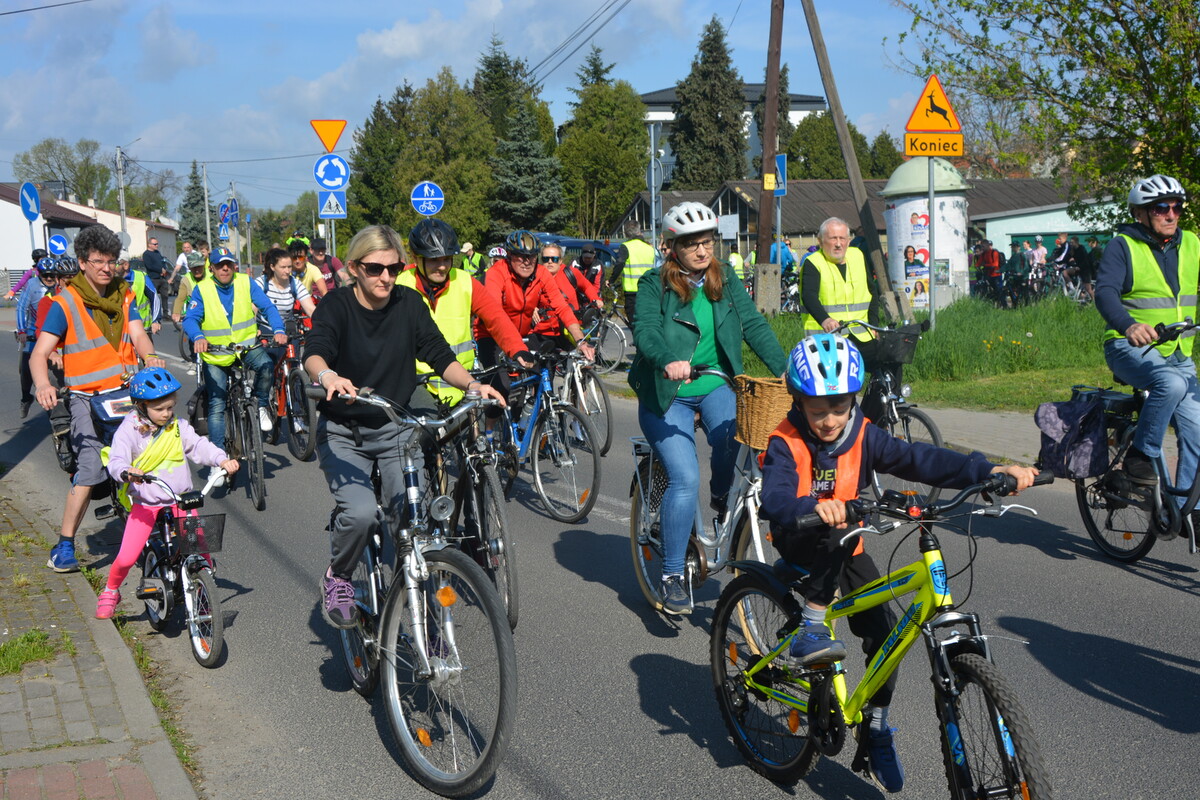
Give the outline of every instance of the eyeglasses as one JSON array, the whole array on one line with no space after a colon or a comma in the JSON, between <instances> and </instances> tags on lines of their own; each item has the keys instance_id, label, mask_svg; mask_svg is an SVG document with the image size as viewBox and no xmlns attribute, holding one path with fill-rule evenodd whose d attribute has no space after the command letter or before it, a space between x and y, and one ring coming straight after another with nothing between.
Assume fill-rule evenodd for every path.
<instances>
[{"instance_id":1,"label":"eyeglasses","mask_svg":"<svg viewBox=\"0 0 1200 800\"><path fill-rule=\"evenodd\" d=\"M396 263L388 265L374 262L358 262L365 274L371 277L380 277L386 268L392 277L396 276L403 270L405 265L402 263Z\"/></svg>"},{"instance_id":2,"label":"eyeglasses","mask_svg":"<svg viewBox=\"0 0 1200 800\"><path fill-rule=\"evenodd\" d=\"M1181 200L1174 202L1161 202L1153 204L1149 208L1151 213L1156 216L1166 216L1173 211L1176 216L1181 216L1183 210L1184 204Z\"/></svg>"},{"instance_id":3,"label":"eyeglasses","mask_svg":"<svg viewBox=\"0 0 1200 800\"><path fill-rule=\"evenodd\" d=\"M231 261L222 261L212 265L212 269L223 269L221 268L236 269L236 264Z\"/></svg>"},{"instance_id":4,"label":"eyeglasses","mask_svg":"<svg viewBox=\"0 0 1200 800\"><path fill-rule=\"evenodd\" d=\"M88 259L83 263L87 263L94 267L99 268L105 267L114 268L117 266L118 262L115 260L106 260Z\"/></svg>"},{"instance_id":5,"label":"eyeglasses","mask_svg":"<svg viewBox=\"0 0 1200 800\"><path fill-rule=\"evenodd\" d=\"M559 256L541 256L540 262L544 264L555 263L560 263L561 257Z\"/></svg>"},{"instance_id":6,"label":"eyeglasses","mask_svg":"<svg viewBox=\"0 0 1200 800\"><path fill-rule=\"evenodd\" d=\"M688 253L693 253L702 248L709 252L713 252L714 240L710 238L707 239L695 241L689 243L676 245L678 248Z\"/></svg>"},{"instance_id":7,"label":"eyeglasses","mask_svg":"<svg viewBox=\"0 0 1200 800\"><path fill-rule=\"evenodd\" d=\"M149 242L149 246L158 246L160 242L154 241L151 242Z\"/></svg>"},{"instance_id":8,"label":"eyeglasses","mask_svg":"<svg viewBox=\"0 0 1200 800\"><path fill-rule=\"evenodd\" d=\"M534 263L536 260L536 256L516 253L511 253L509 256L510 263L520 262L526 264Z\"/></svg>"}]
</instances>

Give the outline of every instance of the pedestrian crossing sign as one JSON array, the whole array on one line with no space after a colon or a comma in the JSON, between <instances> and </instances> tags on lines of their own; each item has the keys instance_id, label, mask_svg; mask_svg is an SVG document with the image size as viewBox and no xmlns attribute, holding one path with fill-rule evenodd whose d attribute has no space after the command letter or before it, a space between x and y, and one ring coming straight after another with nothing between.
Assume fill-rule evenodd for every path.
<instances>
[{"instance_id":1,"label":"pedestrian crossing sign","mask_svg":"<svg viewBox=\"0 0 1200 800\"><path fill-rule=\"evenodd\" d=\"M323 219L343 219L347 218L346 205L346 191L319 191L319 217Z\"/></svg>"}]
</instances>

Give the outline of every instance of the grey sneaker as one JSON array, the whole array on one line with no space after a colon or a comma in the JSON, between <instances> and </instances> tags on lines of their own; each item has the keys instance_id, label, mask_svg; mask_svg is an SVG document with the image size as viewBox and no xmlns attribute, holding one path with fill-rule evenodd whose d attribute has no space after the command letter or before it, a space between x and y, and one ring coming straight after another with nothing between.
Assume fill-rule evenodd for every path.
<instances>
[{"instance_id":1,"label":"grey sneaker","mask_svg":"<svg viewBox=\"0 0 1200 800\"><path fill-rule=\"evenodd\" d=\"M353 585L347 580L333 575L330 567L322 581L322 609L324 617L332 626L342 629L349 629L354 628L358 621L358 609L355 599L355 591Z\"/></svg>"},{"instance_id":2,"label":"grey sneaker","mask_svg":"<svg viewBox=\"0 0 1200 800\"><path fill-rule=\"evenodd\" d=\"M663 600L663 609L666 613L678 615L690 614L692 609L691 599L684 584L684 577L676 575L670 575L663 578L661 586L661 592Z\"/></svg>"}]
</instances>

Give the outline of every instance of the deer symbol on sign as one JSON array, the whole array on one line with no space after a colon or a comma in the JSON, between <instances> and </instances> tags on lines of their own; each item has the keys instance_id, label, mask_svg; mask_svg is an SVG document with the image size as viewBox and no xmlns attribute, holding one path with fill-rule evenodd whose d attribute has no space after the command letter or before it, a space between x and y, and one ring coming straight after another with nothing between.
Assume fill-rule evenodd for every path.
<instances>
[{"instance_id":1,"label":"deer symbol on sign","mask_svg":"<svg viewBox=\"0 0 1200 800\"><path fill-rule=\"evenodd\" d=\"M931 114L937 114L941 116L945 119L947 125L950 125L947 109L939 107L934 101L935 93L931 91L931 93L927 96L929 99L929 108L925 109L925 115L927 118Z\"/></svg>"}]
</instances>

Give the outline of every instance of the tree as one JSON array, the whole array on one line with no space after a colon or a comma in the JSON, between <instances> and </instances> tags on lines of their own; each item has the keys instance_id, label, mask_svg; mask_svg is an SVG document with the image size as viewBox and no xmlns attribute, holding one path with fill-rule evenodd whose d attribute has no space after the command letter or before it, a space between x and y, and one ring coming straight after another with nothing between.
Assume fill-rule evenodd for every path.
<instances>
[{"instance_id":1,"label":"tree","mask_svg":"<svg viewBox=\"0 0 1200 800\"><path fill-rule=\"evenodd\" d=\"M723 27L715 14L702 34L698 54L687 77L677 85L675 111L676 118L669 139L676 158L670 186L675 189L714 189L724 181L742 179L746 169L746 144L743 112L745 104L742 81L732 62Z\"/></svg>"},{"instance_id":2,"label":"tree","mask_svg":"<svg viewBox=\"0 0 1200 800\"><path fill-rule=\"evenodd\" d=\"M101 203L106 197L112 181L113 169L99 155L99 143L89 139L81 139L73 146L60 138L47 138L37 143L28 150L16 154L13 161L13 173L18 180L38 182L59 181L64 185L66 193L75 196L78 202L85 203L90 199Z\"/></svg>"},{"instance_id":3,"label":"tree","mask_svg":"<svg viewBox=\"0 0 1200 800\"><path fill-rule=\"evenodd\" d=\"M788 67L785 63L780 70L778 92L776 153L781 151L781 145L786 146L794 131L794 126L790 120L790 96L788 80ZM765 121L764 113L766 102L765 86L763 91L753 109L753 117L756 131L761 135ZM751 174L757 176L762 175L762 153L753 157Z\"/></svg>"},{"instance_id":4,"label":"tree","mask_svg":"<svg viewBox=\"0 0 1200 800\"><path fill-rule=\"evenodd\" d=\"M587 238L597 238L613 228L632 197L644 187L644 175L648 160L648 134L643 121L644 107L639 96L628 82L619 81L614 84L607 82L595 82L576 91L579 100L557 153L561 163L563 187L575 232Z\"/></svg>"},{"instance_id":5,"label":"tree","mask_svg":"<svg viewBox=\"0 0 1200 800\"><path fill-rule=\"evenodd\" d=\"M570 219L564 206L559 162L556 157L546 155L544 146L539 139L534 103L530 102L520 107L510 121L508 138L499 142L492 162L495 188L490 206L493 223L492 233L495 240L515 229L530 229L557 232L563 229Z\"/></svg>"},{"instance_id":6,"label":"tree","mask_svg":"<svg viewBox=\"0 0 1200 800\"><path fill-rule=\"evenodd\" d=\"M848 175L832 116L826 112L807 114L797 125L787 146L789 179L847 179ZM877 177L871 173L872 157L870 147L865 137L852 123L848 123L851 138L860 168L866 178Z\"/></svg>"},{"instance_id":7,"label":"tree","mask_svg":"<svg viewBox=\"0 0 1200 800\"><path fill-rule=\"evenodd\" d=\"M179 236L181 241L197 242L208 238L205 204L204 199L205 195L200 171L196 161L193 161L184 194L178 210L180 226ZM210 205L208 212L212 218L216 218Z\"/></svg>"},{"instance_id":8,"label":"tree","mask_svg":"<svg viewBox=\"0 0 1200 800\"><path fill-rule=\"evenodd\" d=\"M884 130L879 133L870 145L870 160L869 177L884 179L890 178L891 174L903 163L904 159L899 148L899 144L891 134Z\"/></svg>"},{"instance_id":9,"label":"tree","mask_svg":"<svg viewBox=\"0 0 1200 800\"><path fill-rule=\"evenodd\" d=\"M602 85L608 86L612 84L612 80L608 77L616 63L605 64L602 57L602 49L593 43L587 57L576 73L580 83L579 87L569 89L581 103L583 95L591 86ZM580 103L570 102L569 105L574 109L578 107Z\"/></svg>"},{"instance_id":10,"label":"tree","mask_svg":"<svg viewBox=\"0 0 1200 800\"><path fill-rule=\"evenodd\" d=\"M528 64L524 59L510 57L504 48L502 39L494 33L487 51L480 56L478 67L474 77L472 92L479 105L479 110L487 117L498 139L507 138L509 120L515 108L528 96L537 97L537 88L530 74Z\"/></svg>"},{"instance_id":11,"label":"tree","mask_svg":"<svg viewBox=\"0 0 1200 800\"><path fill-rule=\"evenodd\" d=\"M898 3L913 15L912 30L900 36L901 58L915 74L935 73L958 96L1009 102L1025 112L1014 128L1048 151L1061 154L1051 169L1072 201L1072 213L1083 216L1085 199L1109 196L1122 200L1135 178L1161 171L1188 180L1200 175L1200 29L1195 24L1195 3L1146 0L1133 9L1124 0L1058 0L1051 2L988 0L909 0ZM1087 215L1094 224L1101 224L1098 211ZM915 45L915 57L903 52L907 44ZM1185 228L1197 219L1188 211ZM1114 216L1126 217L1123 208Z\"/></svg>"},{"instance_id":12,"label":"tree","mask_svg":"<svg viewBox=\"0 0 1200 800\"><path fill-rule=\"evenodd\" d=\"M252 243L258 253L263 253L276 243L282 244L296 228L290 226L291 220L281 211L270 209L252 209L252 216ZM248 207L242 209L247 212L251 211Z\"/></svg>"},{"instance_id":13,"label":"tree","mask_svg":"<svg viewBox=\"0 0 1200 800\"><path fill-rule=\"evenodd\" d=\"M412 117L412 108L416 94L411 85L406 82L396 88L391 98L385 102L381 98L377 99L368 118L353 134L354 145L349 159L354 180L349 184L348 195L347 222L349 230L356 230L368 225L391 222L396 208L407 196L395 178L395 169L407 141L417 134Z\"/></svg>"}]
</instances>

